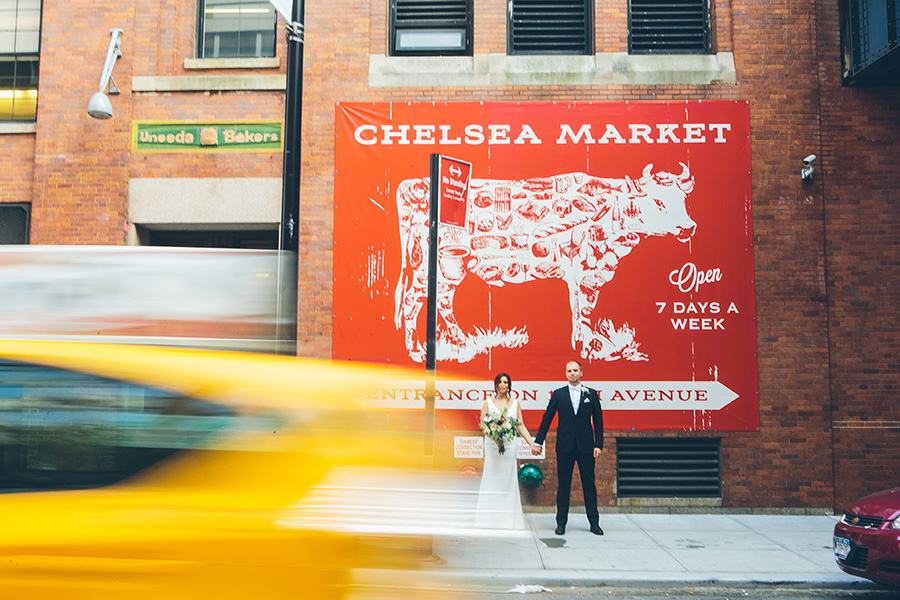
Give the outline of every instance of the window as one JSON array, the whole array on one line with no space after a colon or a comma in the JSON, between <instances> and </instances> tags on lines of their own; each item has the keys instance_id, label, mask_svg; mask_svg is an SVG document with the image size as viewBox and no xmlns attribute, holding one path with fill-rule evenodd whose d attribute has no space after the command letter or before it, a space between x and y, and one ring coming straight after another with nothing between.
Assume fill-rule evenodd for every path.
<instances>
[{"instance_id":1,"label":"window","mask_svg":"<svg viewBox=\"0 0 900 600\"><path fill-rule=\"evenodd\" d=\"M254 58L275 56L276 22L276 14L273 5L267 0L252 1L226 0L206 0L200 4L203 12L200 19L200 44L199 53L201 58Z\"/></svg>"},{"instance_id":2,"label":"window","mask_svg":"<svg viewBox=\"0 0 900 600\"><path fill-rule=\"evenodd\" d=\"M418 56L437 55L472 55L472 0L390 0L390 18L391 28L389 53L393 55L414 55Z\"/></svg>"},{"instance_id":3,"label":"window","mask_svg":"<svg viewBox=\"0 0 900 600\"><path fill-rule=\"evenodd\" d=\"M509 0L508 19L508 52L512 55L549 55L556 54L579 55L588 55L593 53L592 22L592 10L593 2L586 1L544 0Z\"/></svg>"},{"instance_id":4,"label":"window","mask_svg":"<svg viewBox=\"0 0 900 600\"><path fill-rule=\"evenodd\" d=\"M709 29L709 13L706 0L629 0L629 50L631 54L706 54L710 52Z\"/></svg>"},{"instance_id":5,"label":"window","mask_svg":"<svg viewBox=\"0 0 900 600\"><path fill-rule=\"evenodd\" d=\"M0 245L7 244L28 244L29 240L30 222L30 204L0 204Z\"/></svg>"},{"instance_id":6,"label":"window","mask_svg":"<svg viewBox=\"0 0 900 600\"><path fill-rule=\"evenodd\" d=\"M140 471L182 450L211 445L217 434L234 425L237 417L226 407L135 384L107 379L89 374L18 362L0 361L0 472L0 492L96 487L113 483Z\"/></svg>"},{"instance_id":7,"label":"window","mask_svg":"<svg viewBox=\"0 0 900 600\"><path fill-rule=\"evenodd\" d=\"M843 0L842 5L842 72L844 85L857 86L897 86L900 82L900 36L897 29L900 24L900 5L897 1L873 0Z\"/></svg>"},{"instance_id":8,"label":"window","mask_svg":"<svg viewBox=\"0 0 900 600\"><path fill-rule=\"evenodd\" d=\"M0 120L31 121L35 120L37 102L41 5L40 0L0 0Z\"/></svg>"}]
</instances>

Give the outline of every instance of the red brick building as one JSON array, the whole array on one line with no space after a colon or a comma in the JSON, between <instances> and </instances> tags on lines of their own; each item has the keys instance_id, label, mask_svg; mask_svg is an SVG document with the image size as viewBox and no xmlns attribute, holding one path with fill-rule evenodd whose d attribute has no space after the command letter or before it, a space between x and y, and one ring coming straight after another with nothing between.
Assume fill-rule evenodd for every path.
<instances>
[{"instance_id":1,"label":"red brick building","mask_svg":"<svg viewBox=\"0 0 900 600\"><path fill-rule=\"evenodd\" d=\"M737 100L749 102L759 390L759 431L738 432L610 432L599 472L601 505L686 506L785 510L838 509L861 494L896 485L895 459L900 451L900 338L895 331L900 311L900 209L898 205L900 106L897 102L896 39L885 39L884 59L848 50L861 25L854 20L861 2L684 2L695 20L660 31L641 19L641 2L563 2L572 12L561 26L541 12L510 21L516 1L444 2L457 13L409 16L407 2L305 2L298 312L298 354L331 358L332 346L335 104L341 102L559 102ZM98 3L48 0L43 3L0 2L6 13L17 12L17 42L0 42L0 146L1 243L145 245L171 244L275 247L280 223L282 147L254 141L257 132L284 119L286 48L283 24L266 2L168 1ZM617 442L631 439L718 440L721 488L714 499L622 498L617 493ZM111 96L113 118L99 121L87 115L87 101L97 89L112 28L124 31L112 77L121 94ZM164 148L168 123L174 132L207 129L219 145ZM550 481L529 496L532 503L552 505ZM438 434L436 452L452 455L453 431ZM811 180L801 178L802 159L816 154ZM247 143L228 146L224 138L244 133ZM435 30L447 36L415 37ZM552 481L552 460L543 466Z\"/></svg>"}]
</instances>

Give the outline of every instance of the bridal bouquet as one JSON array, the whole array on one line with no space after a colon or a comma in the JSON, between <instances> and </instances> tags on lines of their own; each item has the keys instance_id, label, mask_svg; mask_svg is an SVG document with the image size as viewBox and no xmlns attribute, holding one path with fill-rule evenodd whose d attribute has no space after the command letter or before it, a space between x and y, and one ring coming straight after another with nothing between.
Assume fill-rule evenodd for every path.
<instances>
[{"instance_id":1,"label":"bridal bouquet","mask_svg":"<svg viewBox=\"0 0 900 600\"><path fill-rule=\"evenodd\" d=\"M515 417L508 415L505 409L498 414L489 412L482 417L479 422L480 429L491 439L497 443L500 454L505 454L505 449L504 442L511 441L516 437L516 428L521 424Z\"/></svg>"}]
</instances>

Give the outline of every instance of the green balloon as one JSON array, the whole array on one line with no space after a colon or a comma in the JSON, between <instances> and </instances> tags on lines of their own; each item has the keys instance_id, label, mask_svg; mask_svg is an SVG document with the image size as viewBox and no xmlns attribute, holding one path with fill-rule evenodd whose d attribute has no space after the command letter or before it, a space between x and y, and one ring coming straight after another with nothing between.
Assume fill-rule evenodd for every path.
<instances>
[{"instance_id":1,"label":"green balloon","mask_svg":"<svg viewBox=\"0 0 900 600\"><path fill-rule=\"evenodd\" d=\"M531 463L527 463L520 466L518 472L518 478L521 485L527 488L537 488L542 483L544 476L541 470L537 465Z\"/></svg>"}]
</instances>

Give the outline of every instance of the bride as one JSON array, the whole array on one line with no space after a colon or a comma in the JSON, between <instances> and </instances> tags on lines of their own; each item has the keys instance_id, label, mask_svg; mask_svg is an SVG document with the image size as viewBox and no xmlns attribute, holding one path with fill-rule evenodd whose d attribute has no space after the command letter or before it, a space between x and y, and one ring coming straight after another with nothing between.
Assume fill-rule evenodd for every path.
<instances>
[{"instance_id":1,"label":"bride","mask_svg":"<svg viewBox=\"0 0 900 600\"><path fill-rule=\"evenodd\" d=\"M484 441L484 468L478 498L475 522L476 526L494 529L524 529L524 521L517 477L517 439L505 442L492 440L485 434ZM511 396L511 379L507 373L499 373L494 380L494 396L485 400L481 409L481 418L489 413L499 415L504 411L518 420L517 432L525 439L529 446L533 445L533 440L523 422L521 408L517 400ZM501 453L501 445L506 445L505 451Z\"/></svg>"}]
</instances>

